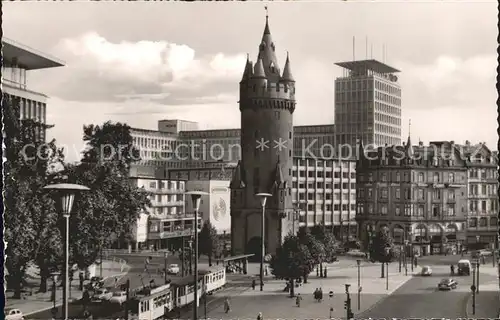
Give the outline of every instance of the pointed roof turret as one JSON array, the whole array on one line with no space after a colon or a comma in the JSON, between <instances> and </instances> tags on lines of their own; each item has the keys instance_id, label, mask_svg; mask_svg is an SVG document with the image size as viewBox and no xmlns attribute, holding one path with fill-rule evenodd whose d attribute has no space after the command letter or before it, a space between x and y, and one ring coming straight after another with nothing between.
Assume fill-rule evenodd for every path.
<instances>
[{"instance_id":1,"label":"pointed roof turret","mask_svg":"<svg viewBox=\"0 0 500 320\"><path fill-rule=\"evenodd\" d=\"M246 62L244 71L243 76L241 81L244 81L250 79L253 74L252 62L250 61L249 56L247 53L247 60Z\"/></svg>"},{"instance_id":2,"label":"pointed roof turret","mask_svg":"<svg viewBox=\"0 0 500 320\"><path fill-rule=\"evenodd\" d=\"M263 63L262 59L259 58L256 63L254 67L254 71L253 78L266 78L266 75L264 70Z\"/></svg>"},{"instance_id":3,"label":"pointed roof turret","mask_svg":"<svg viewBox=\"0 0 500 320\"><path fill-rule=\"evenodd\" d=\"M414 153L413 152L413 148L411 140L411 118L409 121L409 130L408 137L406 145L406 148L407 154L409 158L413 157Z\"/></svg>"},{"instance_id":4,"label":"pointed roof turret","mask_svg":"<svg viewBox=\"0 0 500 320\"><path fill-rule=\"evenodd\" d=\"M246 185L244 181L244 176L241 164L241 161L238 161L238 163L234 171L231 182L230 183L230 188L233 189L238 189L245 188Z\"/></svg>"},{"instance_id":5,"label":"pointed roof turret","mask_svg":"<svg viewBox=\"0 0 500 320\"><path fill-rule=\"evenodd\" d=\"M266 12L266 22L264 31L260 45L259 50L258 59L262 59L263 65L267 78L275 78L275 80L278 80L280 76L278 61L275 52L275 45L272 38L269 25L269 20Z\"/></svg>"},{"instance_id":6,"label":"pointed roof turret","mask_svg":"<svg viewBox=\"0 0 500 320\"><path fill-rule=\"evenodd\" d=\"M285 65L282 77L282 80L290 82L295 82L294 78L291 71L289 56L289 54L287 51L287 56Z\"/></svg>"}]
</instances>

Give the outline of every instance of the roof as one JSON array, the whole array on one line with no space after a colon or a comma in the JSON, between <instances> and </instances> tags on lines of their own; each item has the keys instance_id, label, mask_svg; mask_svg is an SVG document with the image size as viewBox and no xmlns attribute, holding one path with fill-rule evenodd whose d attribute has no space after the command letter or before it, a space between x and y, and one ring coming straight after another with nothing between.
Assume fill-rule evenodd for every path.
<instances>
[{"instance_id":1,"label":"roof","mask_svg":"<svg viewBox=\"0 0 500 320\"><path fill-rule=\"evenodd\" d=\"M358 71L371 70L381 74L392 73L396 73L401 71L381 62L374 59L368 60L361 60L357 61L339 62L334 64L341 67L346 69L354 71Z\"/></svg>"},{"instance_id":2,"label":"roof","mask_svg":"<svg viewBox=\"0 0 500 320\"><path fill-rule=\"evenodd\" d=\"M2 37L2 56L5 66L11 66L17 58L17 65L26 70L33 70L58 67L65 66L63 61L22 44L8 38Z\"/></svg>"}]
</instances>

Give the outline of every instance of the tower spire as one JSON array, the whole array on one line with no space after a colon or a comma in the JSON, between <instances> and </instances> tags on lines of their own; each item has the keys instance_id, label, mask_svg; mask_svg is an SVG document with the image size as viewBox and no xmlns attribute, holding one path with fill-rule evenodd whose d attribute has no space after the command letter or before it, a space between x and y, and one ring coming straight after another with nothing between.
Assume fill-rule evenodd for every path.
<instances>
[{"instance_id":1,"label":"tower spire","mask_svg":"<svg viewBox=\"0 0 500 320\"><path fill-rule=\"evenodd\" d=\"M289 54L287 50L287 56L283 73L282 78L283 81L295 82L294 78L292 74L290 65Z\"/></svg>"},{"instance_id":2,"label":"tower spire","mask_svg":"<svg viewBox=\"0 0 500 320\"><path fill-rule=\"evenodd\" d=\"M275 52L275 45L272 38L269 25L268 7L265 5L266 15L266 22L264 31L261 42L259 48L259 52L257 60L262 59L264 70L267 78L273 80L277 82L280 77L280 70Z\"/></svg>"}]
</instances>

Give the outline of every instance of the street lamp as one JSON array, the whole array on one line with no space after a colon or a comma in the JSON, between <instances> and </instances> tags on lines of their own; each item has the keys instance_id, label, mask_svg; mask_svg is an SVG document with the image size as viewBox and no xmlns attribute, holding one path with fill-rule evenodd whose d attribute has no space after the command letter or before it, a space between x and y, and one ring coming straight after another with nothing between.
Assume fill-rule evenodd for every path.
<instances>
[{"instance_id":1,"label":"street lamp","mask_svg":"<svg viewBox=\"0 0 500 320\"><path fill-rule=\"evenodd\" d=\"M189 272L192 276L193 272L193 238L191 238L188 240L189 250Z\"/></svg>"},{"instance_id":2,"label":"street lamp","mask_svg":"<svg viewBox=\"0 0 500 320\"><path fill-rule=\"evenodd\" d=\"M168 252L165 252L164 255L164 281L166 285L167 283L167 272L168 274L167 268L167 264Z\"/></svg>"},{"instance_id":3,"label":"street lamp","mask_svg":"<svg viewBox=\"0 0 500 320\"><path fill-rule=\"evenodd\" d=\"M357 271L358 289L358 297L357 302L358 306L358 310L360 310L360 296L362 289L360 281L360 267L361 261L359 258L357 261L356 259L357 265Z\"/></svg>"},{"instance_id":4,"label":"street lamp","mask_svg":"<svg viewBox=\"0 0 500 320\"><path fill-rule=\"evenodd\" d=\"M405 242L404 247L404 255L405 259L404 257L405 271L405 276L409 275L408 274L407 257L406 259L407 254L406 253L408 246L409 240L405 239L404 242ZM412 262L411 262L412 264L414 263Z\"/></svg>"},{"instance_id":5,"label":"street lamp","mask_svg":"<svg viewBox=\"0 0 500 320\"><path fill-rule=\"evenodd\" d=\"M75 196L77 192L86 191L90 190L88 187L76 184L62 183L58 184L54 184L46 186L43 189L56 191L57 196L59 199L60 210L61 210L65 219L65 236L64 267L65 274L64 278L63 297L63 319L68 319L68 314L69 270L69 220L72 207L74 202Z\"/></svg>"},{"instance_id":6,"label":"street lamp","mask_svg":"<svg viewBox=\"0 0 500 320\"><path fill-rule=\"evenodd\" d=\"M415 257L414 257L413 240L413 234L411 231L408 233L409 237L410 253L411 261L411 270L413 273L414 269L414 261Z\"/></svg>"},{"instance_id":7,"label":"street lamp","mask_svg":"<svg viewBox=\"0 0 500 320\"><path fill-rule=\"evenodd\" d=\"M472 264L473 274L473 283L470 288L472 292L472 314L475 315L476 299L476 286L475 282L476 276L476 263L474 263Z\"/></svg>"},{"instance_id":8,"label":"street lamp","mask_svg":"<svg viewBox=\"0 0 500 320\"><path fill-rule=\"evenodd\" d=\"M198 261L198 213L202 196L210 195L208 193L201 191L191 191L184 193L191 196L193 202L194 212L194 220L195 218L194 227L195 225L194 232L194 241L195 251L194 257L195 261L194 266L194 285L195 283L194 298L193 319L196 320L198 319L198 308L199 304L198 293L198 265L197 267Z\"/></svg>"},{"instance_id":9,"label":"street lamp","mask_svg":"<svg viewBox=\"0 0 500 320\"><path fill-rule=\"evenodd\" d=\"M272 196L271 194L267 193L258 193L254 196L259 197L262 209L261 226L261 247L260 268L260 291L263 291L264 282L263 281L264 273L264 269L265 247L265 208L267 200L267 198Z\"/></svg>"}]
</instances>

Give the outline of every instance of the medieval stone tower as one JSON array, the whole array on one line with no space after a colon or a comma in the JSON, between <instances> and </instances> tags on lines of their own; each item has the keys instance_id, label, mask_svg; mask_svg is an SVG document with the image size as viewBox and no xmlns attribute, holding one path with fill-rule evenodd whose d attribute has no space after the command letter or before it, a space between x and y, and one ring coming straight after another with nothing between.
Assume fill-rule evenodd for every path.
<instances>
[{"instance_id":1,"label":"medieval stone tower","mask_svg":"<svg viewBox=\"0 0 500 320\"><path fill-rule=\"evenodd\" d=\"M267 253L274 253L281 244L284 237L291 231L293 210L291 187L293 159L293 114L295 107L295 82L292 75L288 54L282 73L276 57L275 45L272 39L267 16L266 23L256 63L252 63L248 57L240 85L241 139L242 158L236 169L231 182L231 230L233 254L255 253L259 256L262 211L260 201L254 194L265 192L274 195L267 200L265 219L265 244Z\"/></svg>"}]
</instances>

